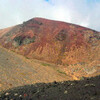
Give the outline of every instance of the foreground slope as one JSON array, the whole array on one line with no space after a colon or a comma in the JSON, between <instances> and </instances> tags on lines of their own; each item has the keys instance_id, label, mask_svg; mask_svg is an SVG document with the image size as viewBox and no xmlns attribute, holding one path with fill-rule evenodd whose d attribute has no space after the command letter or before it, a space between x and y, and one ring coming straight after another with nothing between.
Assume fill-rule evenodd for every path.
<instances>
[{"instance_id":1,"label":"foreground slope","mask_svg":"<svg viewBox=\"0 0 100 100\"><path fill-rule=\"evenodd\" d=\"M20 87L14 88L10 90L8 90L1 94L1 98L0 100L5 100L3 99L9 100L7 99L14 100L100 100L100 76L95 76L97 77L94 77L86 79L79 81L73 81L57 82L49 83L47 84L41 83L30 85L28 85Z\"/></svg>"},{"instance_id":2,"label":"foreground slope","mask_svg":"<svg viewBox=\"0 0 100 100\"><path fill-rule=\"evenodd\" d=\"M63 75L59 73L55 70L48 64L46 66L46 63L37 61L34 60L30 61L24 57L16 54L1 47L0 48L0 91L3 90L18 86L29 84L37 83L42 82L48 83L49 82L57 81L68 80L69 78L68 76L64 75Z\"/></svg>"},{"instance_id":3,"label":"foreground slope","mask_svg":"<svg viewBox=\"0 0 100 100\"><path fill-rule=\"evenodd\" d=\"M28 21L24 22L22 22L24 23L13 27L1 30L0 31L0 44L5 47L15 51L18 52L18 53L28 57L29 58L34 58L47 61L50 62L67 65L80 63L83 64L87 64L92 63L93 65L93 66L98 63L99 63L100 57L99 52L100 54L100 33L98 32L87 28L72 24L63 22L50 20L41 18L34 18Z\"/></svg>"}]
</instances>

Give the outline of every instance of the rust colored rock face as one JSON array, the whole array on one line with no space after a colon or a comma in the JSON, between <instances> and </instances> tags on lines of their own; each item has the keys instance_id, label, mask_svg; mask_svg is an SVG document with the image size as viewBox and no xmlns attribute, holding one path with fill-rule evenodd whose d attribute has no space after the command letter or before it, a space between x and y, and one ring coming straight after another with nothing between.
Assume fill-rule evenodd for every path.
<instances>
[{"instance_id":1,"label":"rust colored rock face","mask_svg":"<svg viewBox=\"0 0 100 100\"><path fill-rule=\"evenodd\" d=\"M80 60L80 58L83 54L84 59L86 59L84 53L87 54L91 51L92 52L90 55L94 54L96 50L99 51L100 47L100 33L98 32L87 28L72 24L63 22L50 20L41 18L34 18L30 20L19 25L15 26L11 28L0 30L0 44L6 48L13 50L18 53L28 57L30 58L34 58L47 61L56 63L61 64L70 64L72 61L72 65L74 63L85 62L84 60ZM75 53L78 49L80 52L80 54ZM91 58L87 58L87 60L89 59ZM99 58L100 57L96 58L99 59ZM69 58L67 58L68 56ZM72 54L74 55L71 55ZM69 60L70 59L70 62Z\"/></svg>"}]
</instances>

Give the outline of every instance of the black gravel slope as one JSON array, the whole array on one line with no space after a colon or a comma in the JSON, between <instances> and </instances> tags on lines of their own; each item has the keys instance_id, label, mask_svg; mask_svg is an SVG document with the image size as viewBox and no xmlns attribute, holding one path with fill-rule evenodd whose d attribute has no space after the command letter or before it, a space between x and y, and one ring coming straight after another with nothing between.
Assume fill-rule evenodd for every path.
<instances>
[{"instance_id":1,"label":"black gravel slope","mask_svg":"<svg viewBox=\"0 0 100 100\"><path fill-rule=\"evenodd\" d=\"M58 82L60 83L56 82L46 84L44 83L39 83L37 84L24 86L15 88L2 93L0 96L0 100L100 100L100 76L98 76L96 77L90 78L79 81L72 81Z\"/></svg>"}]
</instances>

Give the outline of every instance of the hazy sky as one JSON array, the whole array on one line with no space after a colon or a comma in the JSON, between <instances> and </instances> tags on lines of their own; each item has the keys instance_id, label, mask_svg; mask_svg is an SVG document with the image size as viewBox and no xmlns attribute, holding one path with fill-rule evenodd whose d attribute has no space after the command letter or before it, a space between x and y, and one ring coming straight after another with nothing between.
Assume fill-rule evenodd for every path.
<instances>
[{"instance_id":1,"label":"hazy sky","mask_svg":"<svg viewBox=\"0 0 100 100\"><path fill-rule=\"evenodd\" d=\"M100 0L0 0L0 29L11 26L22 23L24 21L26 21L34 17L41 17L50 19L63 21L72 23L80 25L94 29L100 31Z\"/></svg>"}]
</instances>

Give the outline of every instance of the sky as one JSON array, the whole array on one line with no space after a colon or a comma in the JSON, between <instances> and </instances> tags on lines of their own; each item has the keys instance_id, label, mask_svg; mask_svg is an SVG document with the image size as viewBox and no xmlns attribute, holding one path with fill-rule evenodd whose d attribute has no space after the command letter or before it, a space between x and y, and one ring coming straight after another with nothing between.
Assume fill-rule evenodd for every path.
<instances>
[{"instance_id":1,"label":"sky","mask_svg":"<svg viewBox=\"0 0 100 100\"><path fill-rule=\"evenodd\" d=\"M40 17L49 19L62 21L71 23L76 24L90 28L95 30L100 31L100 0L0 0L0 29L8 27L19 24L23 23L23 22L35 17Z\"/></svg>"}]
</instances>

